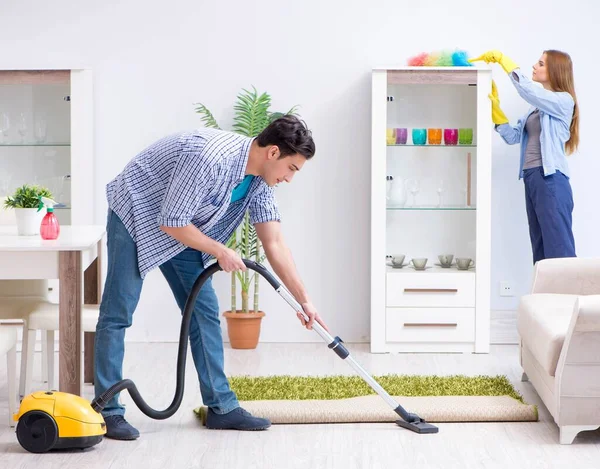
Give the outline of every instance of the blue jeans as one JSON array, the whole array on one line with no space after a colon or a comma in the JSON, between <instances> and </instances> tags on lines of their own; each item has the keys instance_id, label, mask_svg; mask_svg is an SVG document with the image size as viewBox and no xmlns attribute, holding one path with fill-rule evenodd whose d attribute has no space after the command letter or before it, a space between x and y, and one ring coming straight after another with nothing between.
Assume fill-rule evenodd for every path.
<instances>
[{"instance_id":1,"label":"blue jeans","mask_svg":"<svg viewBox=\"0 0 600 469\"><path fill-rule=\"evenodd\" d=\"M107 278L101 302L99 319L96 330L95 349L95 392L96 397L122 378L125 330L132 325L132 317L138 303L143 283L138 266L136 245L123 223L113 211L109 210L107 224L108 263ZM224 354L217 298L210 278L204 285L197 298L190 326L190 346L199 379L203 403L217 413L224 414L240 406L237 397L230 387L224 372ZM193 284L204 268L200 252L189 248L160 266L182 312ZM103 415L124 415L125 409L118 401L118 393L104 408ZM175 382L175 356L173 356L173 375L164 378Z\"/></svg>"},{"instance_id":2,"label":"blue jeans","mask_svg":"<svg viewBox=\"0 0 600 469\"><path fill-rule=\"evenodd\" d=\"M548 258L576 257L574 239L572 231L572 212L574 207L572 191L568 178L560 171L545 177L541 166L524 170L524 180L527 212L534 264L540 260Z\"/></svg>"}]
</instances>

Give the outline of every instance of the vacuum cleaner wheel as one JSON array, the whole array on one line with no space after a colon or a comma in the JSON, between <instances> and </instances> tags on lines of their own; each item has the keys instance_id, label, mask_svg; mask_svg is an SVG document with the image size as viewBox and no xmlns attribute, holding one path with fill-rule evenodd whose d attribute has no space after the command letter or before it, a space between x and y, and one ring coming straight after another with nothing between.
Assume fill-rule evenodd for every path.
<instances>
[{"instance_id":1,"label":"vacuum cleaner wheel","mask_svg":"<svg viewBox=\"0 0 600 469\"><path fill-rule=\"evenodd\" d=\"M44 412L34 410L26 413L19 419L16 430L17 438L22 447L28 451L34 453L43 453L49 451L54 447L58 439L58 429L55 420L48 414Z\"/></svg>"}]
</instances>

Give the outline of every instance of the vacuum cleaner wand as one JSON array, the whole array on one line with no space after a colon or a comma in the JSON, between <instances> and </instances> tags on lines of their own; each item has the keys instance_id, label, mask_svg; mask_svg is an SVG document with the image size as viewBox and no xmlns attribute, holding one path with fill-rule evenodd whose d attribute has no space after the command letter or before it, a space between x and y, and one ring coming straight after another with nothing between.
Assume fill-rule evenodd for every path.
<instances>
[{"instance_id":1,"label":"vacuum cleaner wand","mask_svg":"<svg viewBox=\"0 0 600 469\"><path fill-rule=\"evenodd\" d=\"M133 381L127 379L117 382L94 400L91 405L94 410L101 412L106 404L120 391L127 389L136 405L148 416L154 419L165 419L173 415L179 407L183 398L184 384L184 378L190 322L197 296L205 282L216 272L222 270L219 264L215 262L205 269L195 282L184 307L180 335L177 365L177 380L175 396L168 408L162 411L158 411L150 407L142 398ZM415 414L409 413L388 394L354 359L344 345L341 338L332 336L319 323L314 322L312 328L340 358L346 361L369 385L402 419L395 422L400 426L418 433L437 433L439 428L428 423ZM243 259L244 264L250 269L261 275L294 310L302 313L307 322L309 319L302 307L291 294L264 266L251 260Z\"/></svg>"},{"instance_id":2,"label":"vacuum cleaner wand","mask_svg":"<svg viewBox=\"0 0 600 469\"><path fill-rule=\"evenodd\" d=\"M335 338L318 323L314 321L312 327L338 356L347 362L379 396L383 398L386 402L402 419L396 421L397 425L408 429L417 433L437 433L439 428L428 423L417 415L408 412L390 396L350 354L350 353L343 344L343 340L337 336ZM280 284L276 287L270 282L287 303L296 311L301 312L305 320L308 321L308 316L303 311L301 306L284 286ZM267 275L272 275L268 271Z\"/></svg>"}]
</instances>

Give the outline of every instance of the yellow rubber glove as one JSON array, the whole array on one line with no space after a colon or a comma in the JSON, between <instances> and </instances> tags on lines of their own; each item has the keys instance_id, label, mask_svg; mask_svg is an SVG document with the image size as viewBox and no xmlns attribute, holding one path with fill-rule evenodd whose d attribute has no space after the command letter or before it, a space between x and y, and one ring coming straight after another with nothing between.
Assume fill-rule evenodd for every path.
<instances>
[{"instance_id":1,"label":"yellow rubber glove","mask_svg":"<svg viewBox=\"0 0 600 469\"><path fill-rule=\"evenodd\" d=\"M500 103L499 99L496 85L493 79L492 81L492 92L488 96L491 101L492 105L492 120L494 124L499 125L508 123L509 121L508 119L500 107Z\"/></svg>"},{"instance_id":2,"label":"yellow rubber glove","mask_svg":"<svg viewBox=\"0 0 600 469\"><path fill-rule=\"evenodd\" d=\"M502 66L506 73L510 73L517 68L520 67L509 58L501 52L497 50L491 50L487 52L476 58L470 59L469 60L470 63L477 61L484 61L487 63L493 62L494 63L498 63Z\"/></svg>"}]
</instances>

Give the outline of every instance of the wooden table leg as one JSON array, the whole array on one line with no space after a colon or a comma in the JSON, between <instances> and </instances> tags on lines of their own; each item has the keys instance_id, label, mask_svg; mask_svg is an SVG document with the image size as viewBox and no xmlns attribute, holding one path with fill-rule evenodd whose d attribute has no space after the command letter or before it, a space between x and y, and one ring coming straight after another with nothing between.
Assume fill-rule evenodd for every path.
<instances>
[{"instance_id":1,"label":"wooden table leg","mask_svg":"<svg viewBox=\"0 0 600 469\"><path fill-rule=\"evenodd\" d=\"M94 358L95 336L95 332L84 332L84 383L94 384Z\"/></svg>"},{"instance_id":2,"label":"wooden table leg","mask_svg":"<svg viewBox=\"0 0 600 469\"><path fill-rule=\"evenodd\" d=\"M81 321L82 289L82 272L81 251L60 251L59 256L59 369L59 391L80 395L82 390L81 371Z\"/></svg>"},{"instance_id":3,"label":"wooden table leg","mask_svg":"<svg viewBox=\"0 0 600 469\"><path fill-rule=\"evenodd\" d=\"M101 242L98 242L97 257L84 272L84 304L99 305L101 298L101 265L100 261L101 257ZM84 383L94 383L94 352L95 332L84 332Z\"/></svg>"}]
</instances>

